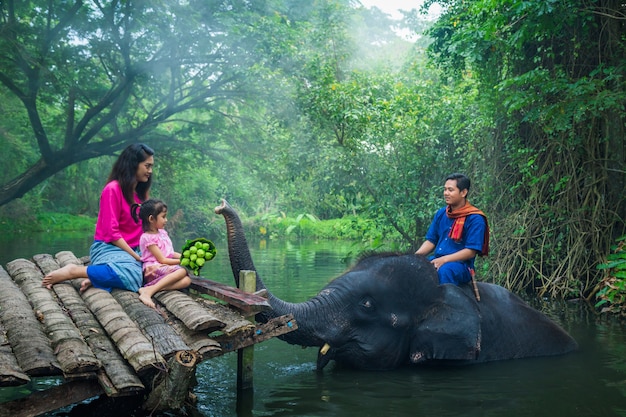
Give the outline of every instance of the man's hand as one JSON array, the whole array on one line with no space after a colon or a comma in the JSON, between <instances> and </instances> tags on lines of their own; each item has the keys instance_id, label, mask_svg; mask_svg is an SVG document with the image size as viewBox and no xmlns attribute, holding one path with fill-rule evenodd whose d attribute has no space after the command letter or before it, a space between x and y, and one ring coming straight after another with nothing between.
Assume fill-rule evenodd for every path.
<instances>
[{"instance_id":1,"label":"man's hand","mask_svg":"<svg viewBox=\"0 0 626 417\"><path fill-rule=\"evenodd\" d=\"M417 255L421 255L425 256L432 252L436 246L431 242L427 240L426 240L415 253Z\"/></svg>"},{"instance_id":2,"label":"man's hand","mask_svg":"<svg viewBox=\"0 0 626 417\"><path fill-rule=\"evenodd\" d=\"M444 264L448 261L446 261L446 256L442 256L444 257L434 258L431 262L431 263L435 268L437 270Z\"/></svg>"}]
</instances>

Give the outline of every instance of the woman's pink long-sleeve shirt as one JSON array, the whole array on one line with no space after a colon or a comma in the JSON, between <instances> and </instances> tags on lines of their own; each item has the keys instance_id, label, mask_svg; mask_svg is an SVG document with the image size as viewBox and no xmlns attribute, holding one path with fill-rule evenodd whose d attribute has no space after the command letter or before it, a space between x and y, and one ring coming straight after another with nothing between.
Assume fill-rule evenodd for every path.
<instances>
[{"instance_id":1,"label":"woman's pink long-sleeve shirt","mask_svg":"<svg viewBox=\"0 0 626 417\"><path fill-rule=\"evenodd\" d=\"M123 238L132 249L139 245L139 240L142 233L141 221L137 224L132 217L130 211L130 206L124 198L121 188L117 180L113 180L105 185L101 194L99 212L95 232L94 239L109 243ZM136 203L141 203L136 194L134 197Z\"/></svg>"}]
</instances>

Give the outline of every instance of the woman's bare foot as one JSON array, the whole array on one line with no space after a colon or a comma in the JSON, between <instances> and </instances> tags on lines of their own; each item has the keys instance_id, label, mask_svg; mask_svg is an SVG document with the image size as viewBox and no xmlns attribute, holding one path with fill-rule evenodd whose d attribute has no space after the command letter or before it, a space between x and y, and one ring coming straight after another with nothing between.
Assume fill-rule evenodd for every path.
<instances>
[{"instance_id":1,"label":"woman's bare foot","mask_svg":"<svg viewBox=\"0 0 626 417\"><path fill-rule=\"evenodd\" d=\"M61 268L51 272L44 277L42 281L42 285L51 290L52 285L71 279L83 277L86 277L86 267L73 264L69 264Z\"/></svg>"},{"instance_id":2,"label":"woman's bare foot","mask_svg":"<svg viewBox=\"0 0 626 417\"><path fill-rule=\"evenodd\" d=\"M139 296L140 301L141 301L146 305L152 308L156 308L155 304L152 300L151 296L147 290L143 287L138 290Z\"/></svg>"}]
</instances>

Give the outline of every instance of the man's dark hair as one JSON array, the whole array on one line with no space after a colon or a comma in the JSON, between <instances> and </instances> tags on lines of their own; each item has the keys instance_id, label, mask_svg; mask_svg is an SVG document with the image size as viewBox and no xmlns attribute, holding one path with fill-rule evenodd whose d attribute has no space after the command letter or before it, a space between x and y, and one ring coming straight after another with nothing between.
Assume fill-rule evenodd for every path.
<instances>
[{"instance_id":1,"label":"man's dark hair","mask_svg":"<svg viewBox=\"0 0 626 417\"><path fill-rule=\"evenodd\" d=\"M445 181L452 180L456 180L457 184L457 188L458 187L460 191L467 189L469 193L471 183L469 178L465 175L460 173L453 173L448 176Z\"/></svg>"}]
</instances>

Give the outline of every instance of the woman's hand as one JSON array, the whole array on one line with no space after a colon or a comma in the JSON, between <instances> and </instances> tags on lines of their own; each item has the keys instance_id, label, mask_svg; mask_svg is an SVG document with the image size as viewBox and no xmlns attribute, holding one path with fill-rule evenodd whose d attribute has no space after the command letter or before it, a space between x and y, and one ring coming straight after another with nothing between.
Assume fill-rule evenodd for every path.
<instances>
[{"instance_id":1,"label":"woman's hand","mask_svg":"<svg viewBox=\"0 0 626 417\"><path fill-rule=\"evenodd\" d=\"M133 250L123 238L118 239L118 240L110 242L112 244L125 251L131 255L135 260L140 261L141 261L141 258L139 254Z\"/></svg>"}]
</instances>

